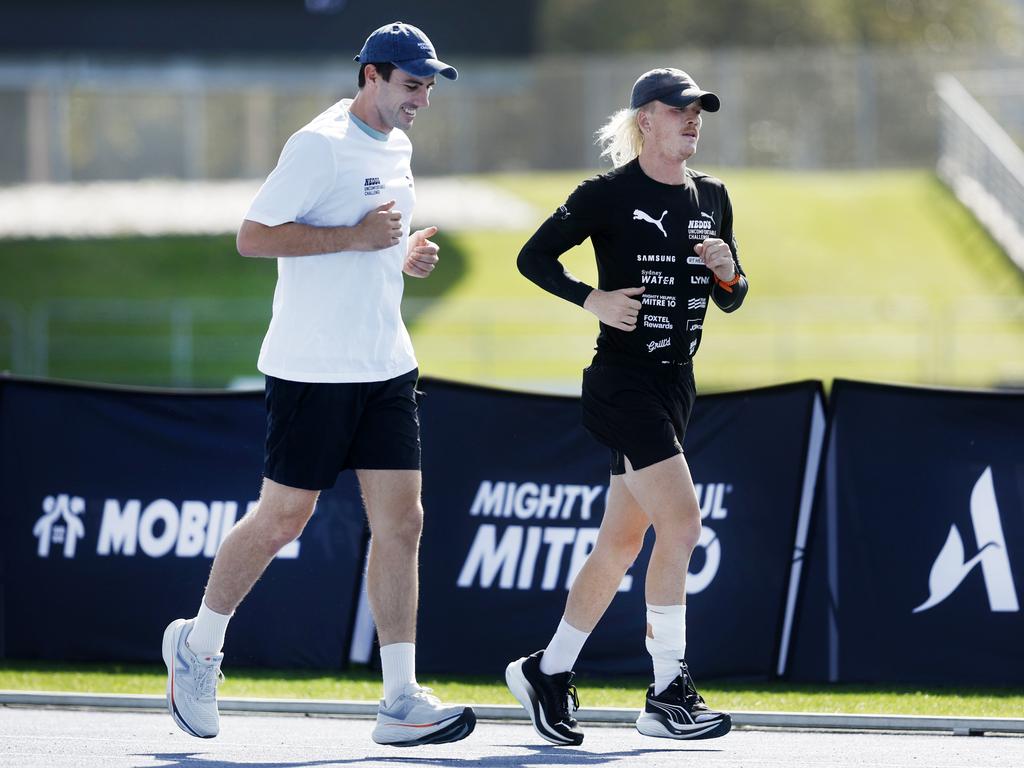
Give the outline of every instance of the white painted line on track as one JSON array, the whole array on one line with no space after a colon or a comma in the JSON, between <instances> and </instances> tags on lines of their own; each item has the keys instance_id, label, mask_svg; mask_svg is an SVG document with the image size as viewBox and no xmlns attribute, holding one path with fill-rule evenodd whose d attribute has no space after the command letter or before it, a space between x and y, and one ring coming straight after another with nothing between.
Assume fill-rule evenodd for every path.
<instances>
[{"instance_id":1,"label":"white painted line on track","mask_svg":"<svg viewBox=\"0 0 1024 768\"><path fill-rule=\"evenodd\" d=\"M961 735L980 735L986 733L1024 734L1024 718L1003 718L805 713L793 712L742 712L731 712L734 725L741 727L764 728L831 730L939 731ZM0 705L117 710L165 710L165 697L131 694L93 694L54 692L0 691ZM376 717L377 702L336 700L227 698L218 701L221 713L242 712L269 714L289 714ZM575 715L582 724L633 724L639 710L631 708L581 708ZM499 721L524 722L529 719L521 707L512 705L472 705L479 719Z\"/></svg>"}]
</instances>

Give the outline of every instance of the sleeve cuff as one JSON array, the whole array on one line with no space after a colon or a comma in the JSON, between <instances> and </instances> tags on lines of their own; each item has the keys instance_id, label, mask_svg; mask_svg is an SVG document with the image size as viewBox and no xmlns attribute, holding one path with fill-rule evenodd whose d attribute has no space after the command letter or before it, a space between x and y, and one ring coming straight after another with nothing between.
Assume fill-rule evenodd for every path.
<instances>
[{"instance_id":1,"label":"sleeve cuff","mask_svg":"<svg viewBox=\"0 0 1024 768\"><path fill-rule=\"evenodd\" d=\"M244 217L245 219L271 227L294 222L294 218L283 218L279 215L274 215L266 212L255 210L249 210Z\"/></svg>"}]
</instances>

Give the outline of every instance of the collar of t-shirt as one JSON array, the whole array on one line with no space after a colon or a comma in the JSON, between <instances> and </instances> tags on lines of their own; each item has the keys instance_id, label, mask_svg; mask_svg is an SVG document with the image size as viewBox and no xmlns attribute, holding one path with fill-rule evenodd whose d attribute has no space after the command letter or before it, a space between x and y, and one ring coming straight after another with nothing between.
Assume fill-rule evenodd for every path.
<instances>
[{"instance_id":1,"label":"collar of t-shirt","mask_svg":"<svg viewBox=\"0 0 1024 768\"><path fill-rule=\"evenodd\" d=\"M367 135L372 138L385 143L388 139L388 134L377 130L373 128L363 121L350 111L349 112L349 117L355 125Z\"/></svg>"}]
</instances>

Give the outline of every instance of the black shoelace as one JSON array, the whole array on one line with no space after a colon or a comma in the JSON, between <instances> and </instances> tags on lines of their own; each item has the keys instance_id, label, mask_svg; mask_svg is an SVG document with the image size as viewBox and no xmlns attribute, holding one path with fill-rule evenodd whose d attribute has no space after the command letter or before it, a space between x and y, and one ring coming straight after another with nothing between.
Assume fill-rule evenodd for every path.
<instances>
[{"instance_id":1,"label":"black shoelace","mask_svg":"<svg viewBox=\"0 0 1024 768\"><path fill-rule=\"evenodd\" d=\"M692 708L698 705L706 706L704 699L697 691L688 670L684 667L681 672L683 695L684 702Z\"/></svg>"},{"instance_id":2,"label":"black shoelace","mask_svg":"<svg viewBox=\"0 0 1024 768\"><path fill-rule=\"evenodd\" d=\"M580 706L576 687L572 684L568 684L567 691L564 700L564 704L559 713L560 717L564 720L572 719L569 709L571 703L573 712L577 711Z\"/></svg>"}]
</instances>

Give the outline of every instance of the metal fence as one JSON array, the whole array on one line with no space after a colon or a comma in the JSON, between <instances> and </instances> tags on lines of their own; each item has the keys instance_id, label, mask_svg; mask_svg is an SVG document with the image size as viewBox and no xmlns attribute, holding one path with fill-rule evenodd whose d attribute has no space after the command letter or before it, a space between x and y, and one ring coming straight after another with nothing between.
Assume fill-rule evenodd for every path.
<instances>
[{"instance_id":1,"label":"metal fence","mask_svg":"<svg viewBox=\"0 0 1024 768\"><path fill-rule=\"evenodd\" d=\"M800 168L933 165L938 149L932 81L938 72L1022 67L1024 59L988 53L935 53L856 49L686 50L616 56L554 57L500 61L460 61L460 81L436 88L431 109L414 127L416 173L428 175L504 170L596 167L593 133L609 114L625 105L633 79L646 69L667 64L681 66L722 97L723 111L708 116L699 157L701 165L749 165ZM267 174L287 136L335 100L355 93L354 63L340 59L319 62L170 60L156 61L49 60L44 62L0 59L0 183L168 177L194 179L257 178Z\"/></svg>"},{"instance_id":2,"label":"metal fence","mask_svg":"<svg viewBox=\"0 0 1024 768\"><path fill-rule=\"evenodd\" d=\"M959 386L1024 386L1024 300L963 297L941 306L914 297L760 298L732 316L710 311L697 361L698 378L704 392L800 379L844 377ZM0 303L0 367L29 375L156 385L219 386L259 376L254 365L270 313L270 300L199 301L51 300L26 310ZM404 307L424 374L507 386L565 392L578 391L580 371L589 361L597 326L591 317L572 305L541 299L408 299Z\"/></svg>"},{"instance_id":3,"label":"metal fence","mask_svg":"<svg viewBox=\"0 0 1024 768\"><path fill-rule=\"evenodd\" d=\"M1007 131L974 97L955 76L945 74L937 77L936 86L940 107L940 156L937 166L939 175L1007 253L1020 269L1024 271L1024 152ZM1013 105L1024 106L1024 70L1018 70L1015 78L1007 78L1003 72L989 78L977 73L970 78L990 102L1001 86L1007 90L1008 98L996 100L1009 123L1024 135L1024 112L1012 109Z\"/></svg>"}]
</instances>

